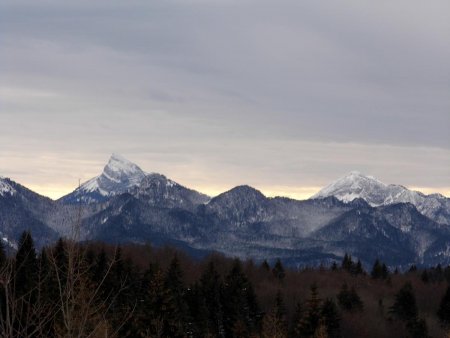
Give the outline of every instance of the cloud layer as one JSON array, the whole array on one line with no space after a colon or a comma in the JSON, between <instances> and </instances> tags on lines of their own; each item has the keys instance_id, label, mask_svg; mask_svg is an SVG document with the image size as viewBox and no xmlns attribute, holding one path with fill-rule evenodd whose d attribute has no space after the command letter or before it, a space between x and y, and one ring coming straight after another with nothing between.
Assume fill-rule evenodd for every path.
<instances>
[{"instance_id":1,"label":"cloud layer","mask_svg":"<svg viewBox=\"0 0 450 338\"><path fill-rule=\"evenodd\" d=\"M387 182L450 193L450 38L449 3L445 1L405 1L369 3L357 1L320 2L314 1L52 1L15 1L0 2L0 92L1 98L0 173L55 196L71 190L79 178L87 179L99 172L110 153L118 151L149 171L159 171L187 185L212 193L243 183L252 184L270 194L286 193L295 196L302 196L353 169L374 175Z\"/></svg>"}]
</instances>

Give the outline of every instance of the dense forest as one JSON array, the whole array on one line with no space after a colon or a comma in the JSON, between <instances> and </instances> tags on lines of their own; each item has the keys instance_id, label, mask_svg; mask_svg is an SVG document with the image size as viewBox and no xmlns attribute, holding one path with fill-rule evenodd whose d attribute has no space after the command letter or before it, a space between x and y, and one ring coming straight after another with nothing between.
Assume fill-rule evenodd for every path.
<instances>
[{"instance_id":1,"label":"dense forest","mask_svg":"<svg viewBox=\"0 0 450 338\"><path fill-rule=\"evenodd\" d=\"M61 239L53 246L36 252L31 234L26 232L21 235L17 252L6 256L3 246L0 251L0 332L2 337L448 337L450 330L450 267L438 267L419 271L414 265L406 272L390 271L381 261L374 262L373 267L366 272L360 262L349 256L331 266L297 270L285 269L280 261L258 264L213 254L202 260L195 260L172 248L154 248L148 245L135 245L113 246L100 243L77 244L71 241Z\"/></svg>"}]
</instances>

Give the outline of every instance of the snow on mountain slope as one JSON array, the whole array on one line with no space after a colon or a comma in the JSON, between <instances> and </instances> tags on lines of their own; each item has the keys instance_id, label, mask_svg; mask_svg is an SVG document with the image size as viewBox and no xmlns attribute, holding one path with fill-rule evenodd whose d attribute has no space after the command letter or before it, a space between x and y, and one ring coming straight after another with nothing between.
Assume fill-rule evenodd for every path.
<instances>
[{"instance_id":1,"label":"snow on mountain slope","mask_svg":"<svg viewBox=\"0 0 450 338\"><path fill-rule=\"evenodd\" d=\"M5 196L6 194L13 195L16 193L15 189L8 183L8 179L4 178L5 177L0 176L0 196Z\"/></svg>"},{"instance_id":2,"label":"snow on mountain slope","mask_svg":"<svg viewBox=\"0 0 450 338\"><path fill-rule=\"evenodd\" d=\"M61 201L65 203L72 203L77 202L80 200L87 203L96 202L104 200L108 197L123 193L127 191L131 188L138 185L147 174L136 165L118 154L112 154L101 175L97 176L86 182L70 194L61 198Z\"/></svg>"},{"instance_id":3,"label":"snow on mountain slope","mask_svg":"<svg viewBox=\"0 0 450 338\"><path fill-rule=\"evenodd\" d=\"M349 202L357 198L361 198L368 202L371 206L377 207L399 203L411 203L423 214L440 223L446 224L450 224L450 199L438 194L426 195L420 192L410 190L400 185L391 184L387 185L371 176L366 176L358 172L354 171L327 186L310 198L317 199L333 196L345 202Z\"/></svg>"},{"instance_id":4,"label":"snow on mountain slope","mask_svg":"<svg viewBox=\"0 0 450 338\"><path fill-rule=\"evenodd\" d=\"M189 210L193 210L198 205L206 203L210 200L210 197L191 189L189 189L169 179L163 175L155 173L145 175L147 176L136 186L129 190L132 195L140 200L145 201L148 205L169 208L179 208Z\"/></svg>"},{"instance_id":5,"label":"snow on mountain slope","mask_svg":"<svg viewBox=\"0 0 450 338\"><path fill-rule=\"evenodd\" d=\"M97 191L104 196L113 195L124 192L131 187L138 185L145 176L145 173L135 164L121 156L116 154L112 154L101 175L83 184L80 188L87 192L92 192Z\"/></svg>"},{"instance_id":6,"label":"snow on mountain slope","mask_svg":"<svg viewBox=\"0 0 450 338\"><path fill-rule=\"evenodd\" d=\"M333 196L345 202L349 202L355 199L360 198L365 199L371 206L379 206L385 204L387 186L373 177L369 176L365 176L358 172L354 171L349 174L341 178L327 186L314 195L312 199L324 198L326 197Z\"/></svg>"},{"instance_id":7,"label":"snow on mountain slope","mask_svg":"<svg viewBox=\"0 0 450 338\"><path fill-rule=\"evenodd\" d=\"M125 193L129 193L139 199L145 200L149 205L169 207L178 207L192 209L197 205L205 203L209 201L209 197L193 190L186 188L162 175L155 173L146 173L135 164L131 162L119 155L113 154L104 168L102 174L84 183L72 193L60 199L65 204L71 204L81 201L87 204L106 201L111 197Z\"/></svg>"},{"instance_id":8,"label":"snow on mountain slope","mask_svg":"<svg viewBox=\"0 0 450 338\"><path fill-rule=\"evenodd\" d=\"M0 236L2 241L9 246L14 248L22 232L26 230L32 232L35 237L35 243L38 248L51 243L57 239L57 234L45 221L47 213L51 211L54 201L46 197L42 196L7 178L0 178Z\"/></svg>"}]
</instances>

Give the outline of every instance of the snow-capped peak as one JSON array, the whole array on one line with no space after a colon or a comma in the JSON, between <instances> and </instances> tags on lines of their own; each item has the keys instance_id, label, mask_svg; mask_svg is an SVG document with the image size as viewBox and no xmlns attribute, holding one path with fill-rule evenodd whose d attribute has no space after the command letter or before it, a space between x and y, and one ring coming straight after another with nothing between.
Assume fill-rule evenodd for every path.
<instances>
[{"instance_id":1,"label":"snow-capped peak","mask_svg":"<svg viewBox=\"0 0 450 338\"><path fill-rule=\"evenodd\" d=\"M120 155L113 153L103 171L102 175L115 182L120 183L124 180L131 180L133 184L138 184L145 174L138 166Z\"/></svg>"},{"instance_id":2,"label":"snow-capped peak","mask_svg":"<svg viewBox=\"0 0 450 338\"><path fill-rule=\"evenodd\" d=\"M4 196L7 194L13 195L17 192L16 191L8 182L3 176L0 176L0 196Z\"/></svg>"},{"instance_id":3,"label":"snow-capped peak","mask_svg":"<svg viewBox=\"0 0 450 338\"><path fill-rule=\"evenodd\" d=\"M444 218L440 221L438 214L443 210L448 210L450 200L441 195L436 194L426 195L420 192L410 190L401 185L390 184L388 185L371 176L366 176L358 172L350 172L350 173L327 186L310 198L317 199L333 196L344 202L349 202L360 197L374 207L399 203L411 203L423 214L441 222L447 222Z\"/></svg>"},{"instance_id":4,"label":"snow-capped peak","mask_svg":"<svg viewBox=\"0 0 450 338\"><path fill-rule=\"evenodd\" d=\"M146 175L138 166L120 155L113 153L110 158L101 175L85 183L80 189L91 192L96 191L104 196L113 195L124 192L130 188L139 184Z\"/></svg>"},{"instance_id":5,"label":"snow-capped peak","mask_svg":"<svg viewBox=\"0 0 450 338\"><path fill-rule=\"evenodd\" d=\"M77 202L80 198L85 202L93 202L101 200L107 197L123 193L135 186L139 185L142 180L147 174L138 166L120 155L113 153L108 162L99 176L95 177L84 183L73 193L63 198L65 200L72 201L74 197Z\"/></svg>"},{"instance_id":6,"label":"snow-capped peak","mask_svg":"<svg viewBox=\"0 0 450 338\"><path fill-rule=\"evenodd\" d=\"M380 205L384 203L385 199L382 192L383 192L387 189L387 185L386 185L372 176L366 176L357 171L352 171L347 175L337 180L324 188L311 198L323 198L333 196L345 202L349 202L357 198L362 198L372 205Z\"/></svg>"},{"instance_id":7,"label":"snow-capped peak","mask_svg":"<svg viewBox=\"0 0 450 338\"><path fill-rule=\"evenodd\" d=\"M137 172L142 172L142 170L135 164L131 162L119 154L113 153L110 158L107 165L105 167L104 172L107 171L111 172L124 173L131 174L131 175Z\"/></svg>"}]
</instances>

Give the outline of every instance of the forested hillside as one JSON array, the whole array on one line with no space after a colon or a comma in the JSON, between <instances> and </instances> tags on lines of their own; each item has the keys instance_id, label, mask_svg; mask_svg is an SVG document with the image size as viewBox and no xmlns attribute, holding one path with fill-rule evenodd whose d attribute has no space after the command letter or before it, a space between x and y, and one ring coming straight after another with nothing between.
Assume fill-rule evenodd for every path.
<instances>
[{"instance_id":1,"label":"forested hillside","mask_svg":"<svg viewBox=\"0 0 450 338\"><path fill-rule=\"evenodd\" d=\"M256 264L251 261L238 261L214 253L199 262L174 249L135 245L116 247L100 243L78 244L61 239L52 247L35 252L32 236L25 231L20 239L17 253L9 257L1 250L0 330L2 337L266 337L445 337L450 319L450 268L438 267L418 271L413 265L408 272L389 271L384 263L376 260L370 272L365 272L360 262L348 256L329 267L306 269L296 271L284 268L280 261Z\"/></svg>"}]
</instances>

